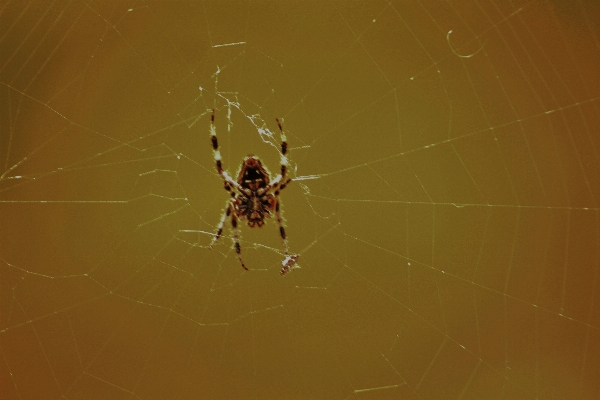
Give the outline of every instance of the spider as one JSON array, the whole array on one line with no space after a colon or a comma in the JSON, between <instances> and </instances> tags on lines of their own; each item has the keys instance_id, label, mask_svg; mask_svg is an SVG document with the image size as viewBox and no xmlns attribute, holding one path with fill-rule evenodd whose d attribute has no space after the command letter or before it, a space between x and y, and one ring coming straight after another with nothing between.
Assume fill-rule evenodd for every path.
<instances>
[{"instance_id":1,"label":"spider","mask_svg":"<svg viewBox=\"0 0 600 400\"><path fill-rule=\"evenodd\" d=\"M234 247L242 267L248 270L243 260L239 241L238 220L247 221L248 227L263 227L266 218L270 218L274 212L278 223L280 235L283 241L285 255L280 272L281 277L294 268L299 256L295 254L289 254L285 229L281 215L279 195L293 179L286 178L287 166L287 143L280 120L276 119L281 134L281 173L271 181L269 172L257 156L251 154L243 159L236 182L232 179L228 172L223 169L214 122L215 116L214 108L211 114L210 134L216 168L224 183L224 187L230 194L225 210L222 216L216 233L209 247L210 249L221 236L226 219L230 218L233 231Z\"/></svg>"}]
</instances>

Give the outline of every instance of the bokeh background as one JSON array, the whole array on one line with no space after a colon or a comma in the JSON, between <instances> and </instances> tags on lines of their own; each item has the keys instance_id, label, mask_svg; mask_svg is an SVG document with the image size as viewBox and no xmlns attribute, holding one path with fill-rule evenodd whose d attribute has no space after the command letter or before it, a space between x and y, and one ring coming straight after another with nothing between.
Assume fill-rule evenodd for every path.
<instances>
[{"instance_id":1,"label":"bokeh background","mask_svg":"<svg viewBox=\"0 0 600 400\"><path fill-rule=\"evenodd\" d=\"M600 399L600 74L600 7L596 1L421 0L417 1L5 1L0 4L0 399ZM300 254L299 268L280 278L283 249L274 218L261 229L241 227L243 257L250 271L244 272L231 248L231 229L212 250L207 249L228 197L215 170L209 136L210 111L214 108L224 165L234 176L245 154L257 154L274 173L279 169L277 117L287 132L292 183L281 195L291 251Z\"/></svg>"}]
</instances>

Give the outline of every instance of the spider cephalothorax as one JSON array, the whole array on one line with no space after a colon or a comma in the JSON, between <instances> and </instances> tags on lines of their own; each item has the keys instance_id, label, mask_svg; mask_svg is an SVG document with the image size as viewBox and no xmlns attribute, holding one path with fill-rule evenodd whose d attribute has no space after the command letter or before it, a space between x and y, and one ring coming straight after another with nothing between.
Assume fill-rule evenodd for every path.
<instances>
[{"instance_id":1,"label":"spider cephalothorax","mask_svg":"<svg viewBox=\"0 0 600 400\"><path fill-rule=\"evenodd\" d=\"M242 187L254 190L268 186L270 180L269 173L262 164L259 158L253 155L249 155L243 161L239 172L237 181Z\"/></svg>"},{"instance_id":2,"label":"spider cephalothorax","mask_svg":"<svg viewBox=\"0 0 600 400\"><path fill-rule=\"evenodd\" d=\"M222 234L225 221L229 216L233 228L235 249L242 267L247 270L241 255L241 247L239 243L238 219L247 221L249 227L262 227L265 222L265 218L269 218L274 213L278 221L280 234L284 244L285 258L282 263L281 275L286 274L291 268L297 268L296 263L299 256L295 254L289 255L285 229L281 214L279 196L281 191L291 182L291 178L286 179L287 163L287 142L280 122L276 119L281 135L281 173L271 181L269 172L262 164L259 158L253 155L247 156L242 162L238 176L237 182L230 177L227 171L223 170L214 123L214 108L211 115L211 141L217 170L224 182L224 187L231 195L210 248L219 239Z\"/></svg>"}]
</instances>

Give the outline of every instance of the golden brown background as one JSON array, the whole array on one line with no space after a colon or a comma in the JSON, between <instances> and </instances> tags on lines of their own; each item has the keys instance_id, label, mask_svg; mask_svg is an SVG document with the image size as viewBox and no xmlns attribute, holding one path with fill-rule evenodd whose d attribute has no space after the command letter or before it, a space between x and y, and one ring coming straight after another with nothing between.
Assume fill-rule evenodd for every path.
<instances>
[{"instance_id":1,"label":"golden brown background","mask_svg":"<svg viewBox=\"0 0 600 400\"><path fill-rule=\"evenodd\" d=\"M0 3L0 399L600 399L600 73L600 8L595 1L236 1L5 1ZM274 219L261 229L241 228L243 256L251 271L243 272L231 247L230 229L213 251L207 248L228 197L214 168L209 137L209 110L214 108L225 167L234 175L244 154L255 153L275 172L278 168L276 116L284 121L290 147L291 175L297 178L281 196L291 249L300 254L300 268L281 278L282 246Z\"/></svg>"}]
</instances>

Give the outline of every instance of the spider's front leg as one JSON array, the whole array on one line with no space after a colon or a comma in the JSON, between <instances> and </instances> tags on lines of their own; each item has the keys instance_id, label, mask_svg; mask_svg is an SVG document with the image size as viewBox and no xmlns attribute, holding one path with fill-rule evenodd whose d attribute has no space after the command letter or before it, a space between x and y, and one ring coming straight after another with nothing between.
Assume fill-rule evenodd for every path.
<instances>
[{"instance_id":1,"label":"spider's front leg","mask_svg":"<svg viewBox=\"0 0 600 400\"><path fill-rule=\"evenodd\" d=\"M281 181L284 181L286 176L287 168L288 164L287 163L287 141L286 136L283 130L282 125L278 118L276 118L276 121L278 125L280 131L281 143Z\"/></svg>"},{"instance_id":2,"label":"spider's front leg","mask_svg":"<svg viewBox=\"0 0 600 400\"><path fill-rule=\"evenodd\" d=\"M223 168L218 142L215 124L214 125L215 115L215 110L212 108L211 117L210 134L211 138L211 142L213 150L213 155L215 162L216 168L218 173L224 181L224 188L234 197L236 193L232 190L236 189L242 192L244 191L237 182L235 182Z\"/></svg>"},{"instance_id":3,"label":"spider's front leg","mask_svg":"<svg viewBox=\"0 0 600 400\"><path fill-rule=\"evenodd\" d=\"M291 178L286 180L286 176L288 167L288 162L286 154L288 150L288 146L286 136L283 130L280 120L277 117L276 120L277 124L280 131L281 141L280 166L280 174L272 181L271 187L277 190L282 190L291 180Z\"/></svg>"}]
</instances>

